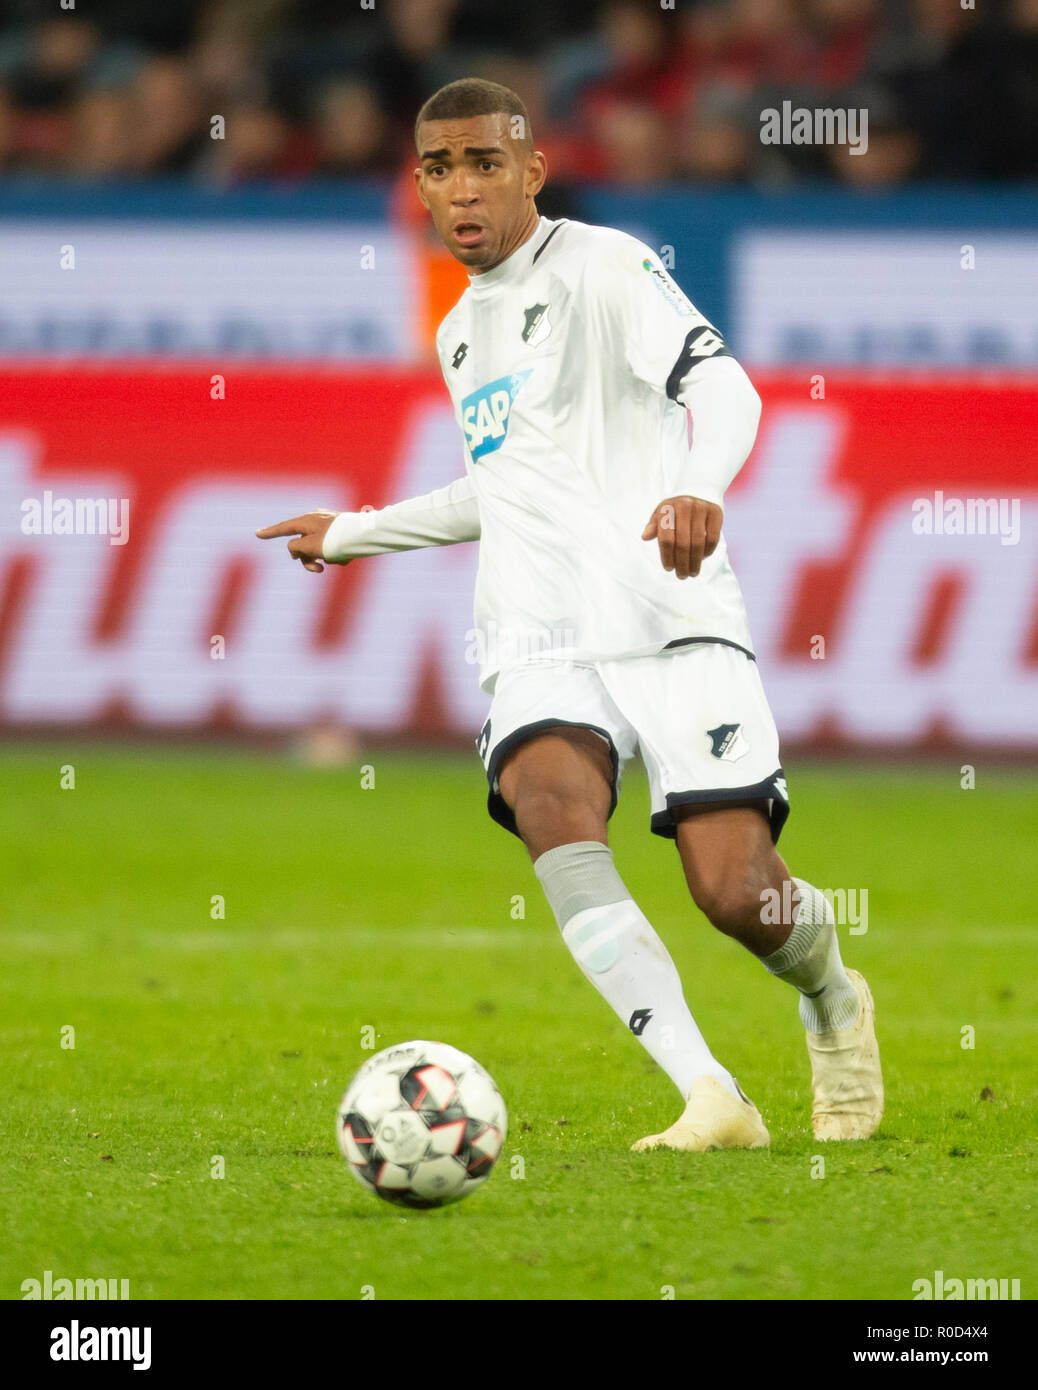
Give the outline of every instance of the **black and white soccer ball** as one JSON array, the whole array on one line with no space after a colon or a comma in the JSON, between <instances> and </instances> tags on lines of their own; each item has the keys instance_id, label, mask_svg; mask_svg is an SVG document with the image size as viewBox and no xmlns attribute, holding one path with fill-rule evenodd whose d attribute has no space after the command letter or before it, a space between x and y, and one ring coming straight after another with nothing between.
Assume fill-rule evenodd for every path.
<instances>
[{"instance_id":1,"label":"black and white soccer ball","mask_svg":"<svg viewBox=\"0 0 1038 1390\"><path fill-rule=\"evenodd\" d=\"M462 1051L440 1042L414 1041L385 1049L370 1058L355 1075L340 1102L337 1125L338 1143L352 1173L363 1186L389 1202L421 1209L441 1206L468 1196L486 1181L500 1153L507 1134L507 1108L493 1080L480 1064Z\"/></svg>"}]
</instances>

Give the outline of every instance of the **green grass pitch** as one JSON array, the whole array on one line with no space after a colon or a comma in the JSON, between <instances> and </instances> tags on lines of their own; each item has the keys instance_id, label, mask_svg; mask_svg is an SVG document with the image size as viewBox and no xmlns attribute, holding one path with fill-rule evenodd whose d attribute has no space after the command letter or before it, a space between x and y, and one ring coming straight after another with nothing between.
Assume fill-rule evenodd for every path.
<instances>
[{"instance_id":1,"label":"green grass pitch","mask_svg":"<svg viewBox=\"0 0 1038 1390\"><path fill-rule=\"evenodd\" d=\"M631 772L611 832L619 870L675 955L692 1009L714 1049L761 1108L773 1136L770 1152L631 1154L630 1142L677 1117L678 1095L568 958L521 846L486 817L483 776L476 757L365 753L345 768L316 770L260 753L112 748L68 740L1 754L2 1031L6 1101L0 1294L18 1300L26 1278L128 1278L132 1299L836 1299L911 1298L917 1278L1021 1278L1024 1299L1035 1293L1035 915L1038 776L978 765L976 789L962 790L957 759L924 768L842 767L788 761L793 812L780 845L793 871L823 887L868 889L868 932L839 931L844 956L873 985L887 1085L887 1116L867 1144L819 1145L809 1133L809 1072L794 994L707 925L686 896L674 847L649 835L646 782ZM381 1204L352 1180L334 1145L335 1105L365 1052L363 1029L374 1028L379 1048L416 1037L440 1038L474 1054L494 1076L509 1105L510 1134L495 1173L469 1201L426 1214ZM59 769L74 765L75 789L61 789ZM361 763L374 767L374 788L361 787Z\"/></svg>"}]
</instances>

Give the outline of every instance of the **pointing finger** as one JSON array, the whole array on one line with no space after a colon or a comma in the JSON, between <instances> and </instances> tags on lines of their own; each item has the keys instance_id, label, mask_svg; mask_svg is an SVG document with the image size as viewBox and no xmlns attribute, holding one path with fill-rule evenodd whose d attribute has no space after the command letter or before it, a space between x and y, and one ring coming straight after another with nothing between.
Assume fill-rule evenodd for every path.
<instances>
[{"instance_id":1,"label":"pointing finger","mask_svg":"<svg viewBox=\"0 0 1038 1390\"><path fill-rule=\"evenodd\" d=\"M255 533L258 538L266 539L299 534L303 534L306 528L300 523L304 520L301 516L257 530Z\"/></svg>"}]
</instances>

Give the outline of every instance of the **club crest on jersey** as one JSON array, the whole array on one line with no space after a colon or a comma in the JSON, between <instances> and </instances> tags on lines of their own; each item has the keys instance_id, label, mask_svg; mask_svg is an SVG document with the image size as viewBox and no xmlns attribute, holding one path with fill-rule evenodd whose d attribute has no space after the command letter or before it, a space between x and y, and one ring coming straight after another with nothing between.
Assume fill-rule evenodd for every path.
<instances>
[{"instance_id":1,"label":"club crest on jersey","mask_svg":"<svg viewBox=\"0 0 1038 1390\"><path fill-rule=\"evenodd\" d=\"M532 347L538 347L551 332L551 324L548 317L548 305L542 304L536 304L524 310L525 324L522 334L522 340Z\"/></svg>"},{"instance_id":2,"label":"club crest on jersey","mask_svg":"<svg viewBox=\"0 0 1038 1390\"><path fill-rule=\"evenodd\" d=\"M722 760L735 762L749 751L749 744L740 731L741 724L722 724L706 733L711 740L711 754Z\"/></svg>"},{"instance_id":3,"label":"club crest on jersey","mask_svg":"<svg viewBox=\"0 0 1038 1390\"><path fill-rule=\"evenodd\" d=\"M533 369L506 375L488 384L462 399L462 424L473 461L500 448L507 435L511 404Z\"/></svg>"}]
</instances>

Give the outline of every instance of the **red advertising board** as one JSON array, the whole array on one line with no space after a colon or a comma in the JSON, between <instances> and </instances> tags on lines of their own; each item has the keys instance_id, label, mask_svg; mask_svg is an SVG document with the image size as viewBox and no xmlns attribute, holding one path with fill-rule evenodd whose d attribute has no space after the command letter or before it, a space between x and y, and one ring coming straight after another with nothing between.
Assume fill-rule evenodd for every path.
<instances>
[{"instance_id":1,"label":"red advertising board","mask_svg":"<svg viewBox=\"0 0 1038 1390\"><path fill-rule=\"evenodd\" d=\"M371 733L474 737L488 703L477 687L471 612L476 545L380 557L314 576L289 563L281 545L256 541L255 528L318 506L355 509L433 490L463 472L462 442L441 380L427 373L356 374L198 366L172 372L138 367L0 368L0 725L12 729L118 724L132 727L284 729L330 720ZM725 524L733 562L744 588L762 673L783 737L797 742L899 747L946 739L967 747L1038 749L1038 381L846 377L757 377L765 408L755 450L728 495Z\"/></svg>"}]
</instances>

